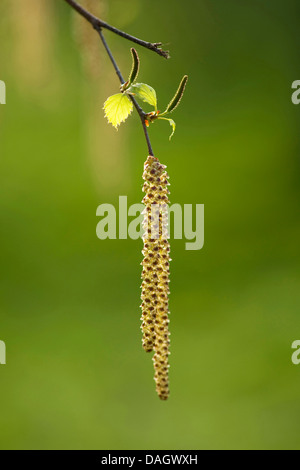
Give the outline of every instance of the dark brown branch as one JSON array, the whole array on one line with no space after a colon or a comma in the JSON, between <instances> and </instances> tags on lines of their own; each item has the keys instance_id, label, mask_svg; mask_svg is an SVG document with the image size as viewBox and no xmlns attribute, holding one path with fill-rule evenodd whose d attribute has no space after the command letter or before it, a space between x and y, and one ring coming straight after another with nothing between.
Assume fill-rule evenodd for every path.
<instances>
[{"instance_id":1,"label":"dark brown branch","mask_svg":"<svg viewBox=\"0 0 300 470\"><path fill-rule=\"evenodd\" d=\"M162 43L153 43L144 41L131 35L112 26L93 15L85 9L74 0L64 0L73 8L88 21L90 22L95 29L99 30L99 28L103 28L109 30L118 35L128 40L148 49L167 59L169 58L169 52L162 49Z\"/></svg>"}]
</instances>

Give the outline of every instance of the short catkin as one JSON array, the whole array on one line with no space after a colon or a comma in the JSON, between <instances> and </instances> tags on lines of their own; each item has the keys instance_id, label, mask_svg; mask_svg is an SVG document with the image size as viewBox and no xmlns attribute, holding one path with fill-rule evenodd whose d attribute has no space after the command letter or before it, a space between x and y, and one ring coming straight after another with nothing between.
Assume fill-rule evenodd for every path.
<instances>
[{"instance_id":1,"label":"short catkin","mask_svg":"<svg viewBox=\"0 0 300 470\"><path fill-rule=\"evenodd\" d=\"M153 361L154 365L156 388L159 398L166 400L169 395L169 380L168 376L169 362L168 358L169 354L169 282L170 247L168 239L168 206L169 202L168 177L166 166L162 165L156 157L149 156L145 163L143 177L144 181L143 190L145 194L143 201L145 205L143 226L144 230L144 247L142 252L144 256L142 263L142 317L143 347L146 352L154 351Z\"/></svg>"}]
</instances>

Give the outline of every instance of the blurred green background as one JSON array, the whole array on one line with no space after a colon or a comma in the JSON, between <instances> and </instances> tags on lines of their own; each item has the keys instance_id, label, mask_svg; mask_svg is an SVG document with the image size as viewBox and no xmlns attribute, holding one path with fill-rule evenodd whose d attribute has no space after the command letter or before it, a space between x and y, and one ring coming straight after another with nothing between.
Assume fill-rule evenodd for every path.
<instances>
[{"instance_id":1,"label":"blurred green background","mask_svg":"<svg viewBox=\"0 0 300 470\"><path fill-rule=\"evenodd\" d=\"M102 203L117 203L119 195L127 195L129 204L142 201L142 172L147 153L140 122L136 114L116 132L104 120L102 105L108 95L118 92L118 81L94 31L64 3L57 0L0 0L0 79L7 83L7 105L0 105L0 236L1 296L0 339L7 343L7 366L0 366L0 447L9 449L299 449L300 417L300 368L291 363L291 343L300 337L299 201L300 108L291 103L291 83L300 78L299 53L300 42L299 29L300 4L298 0L191 0L187 2L164 0L82 0L82 4L107 21L147 40L167 42L173 58L169 61L138 47L141 60L140 80L156 88L161 109L167 104L185 72L190 78L183 102L174 115L178 130L170 144L168 123L157 123L149 129L155 153L168 168L172 203L205 203L205 248L200 251L185 251L183 241L172 241L171 292L171 394L168 402L160 402L156 395L151 360L141 349L140 308L141 240L98 240L96 236L96 207ZM131 67L130 43L106 31L106 37L125 76Z\"/></svg>"}]
</instances>

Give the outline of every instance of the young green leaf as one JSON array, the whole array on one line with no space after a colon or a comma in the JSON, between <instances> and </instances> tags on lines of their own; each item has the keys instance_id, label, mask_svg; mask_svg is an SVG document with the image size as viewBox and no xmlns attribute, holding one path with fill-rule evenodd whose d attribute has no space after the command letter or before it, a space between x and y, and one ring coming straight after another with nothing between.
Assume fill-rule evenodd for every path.
<instances>
[{"instance_id":1,"label":"young green leaf","mask_svg":"<svg viewBox=\"0 0 300 470\"><path fill-rule=\"evenodd\" d=\"M128 81L128 87L136 80L139 72L139 68L140 64L139 58L137 52L134 48L131 48L131 51L133 63L132 68Z\"/></svg>"},{"instance_id":2,"label":"young green leaf","mask_svg":"<svg viewBox=\"0 0 300 470\"><path fill-rule=\"evenodd\" d=\"M133 85L126 91L129 93L138 96L136 97L153 106L154 106L155 110L157 110L157 98L155 90L150 86L146 84L142 83L137 83Z\"/></svg>"},{"instance_id":3,"label":"young green leaf","mask_svg":"<svg viewBox=\"0 0 300 470\"><path fill-rule=\"evenodd\" d=\"M133 110L133 104L128 96L124 93L119 93L109 97L104 104L105 115L109 122L117 129L121 122L124 122Z\"/></svg>"},{"instance_id":4,"label":"young green leaf","mask_svg":"<svg viewBox=\"0 0 300 470\"><path fill-rule=\"evenodd\" d=\"M188 77L186 74L181 81L181 82L177 91L175 95L168 105L166 110L163 114L171 113L172 112L176 109L180 102L182 98L186 85L188 78Z\"/></svg>"},{"instance_id":5,"label":"young green leaf","mask_svg":"<svg viewBox=\"0 0 300 470\"><path fill-rule=\"evenodd\" d=\"M172 128L172 132L169 138L169 140L171 140L175 132L176 128L176 122L175 124L174 120L167 118L162 117L158 117L158 119L163 120L169 121L170 124Z\"/></svg>"}]
</instances>

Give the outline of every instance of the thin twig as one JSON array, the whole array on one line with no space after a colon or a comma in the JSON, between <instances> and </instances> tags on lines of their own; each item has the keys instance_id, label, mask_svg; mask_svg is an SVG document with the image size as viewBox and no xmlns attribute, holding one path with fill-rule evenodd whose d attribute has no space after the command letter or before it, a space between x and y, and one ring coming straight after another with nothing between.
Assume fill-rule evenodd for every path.
<instances>
[{"instance_id":1,"label":"thin twig","mask_svg":"<svg viewBox=\"0 0 300 470\"><path fill-rule=\"evenodd\" d=\"M146 42L112 26L93 15L85 9L74 0L64 0L73 8L88 21L92 24L95 29L103 28L109 30L118 35L128 40L148 49L167 59L169 58L169 52L162 49L162 43L160 42L156 43Z\"/></svg>"}]
</instances>

